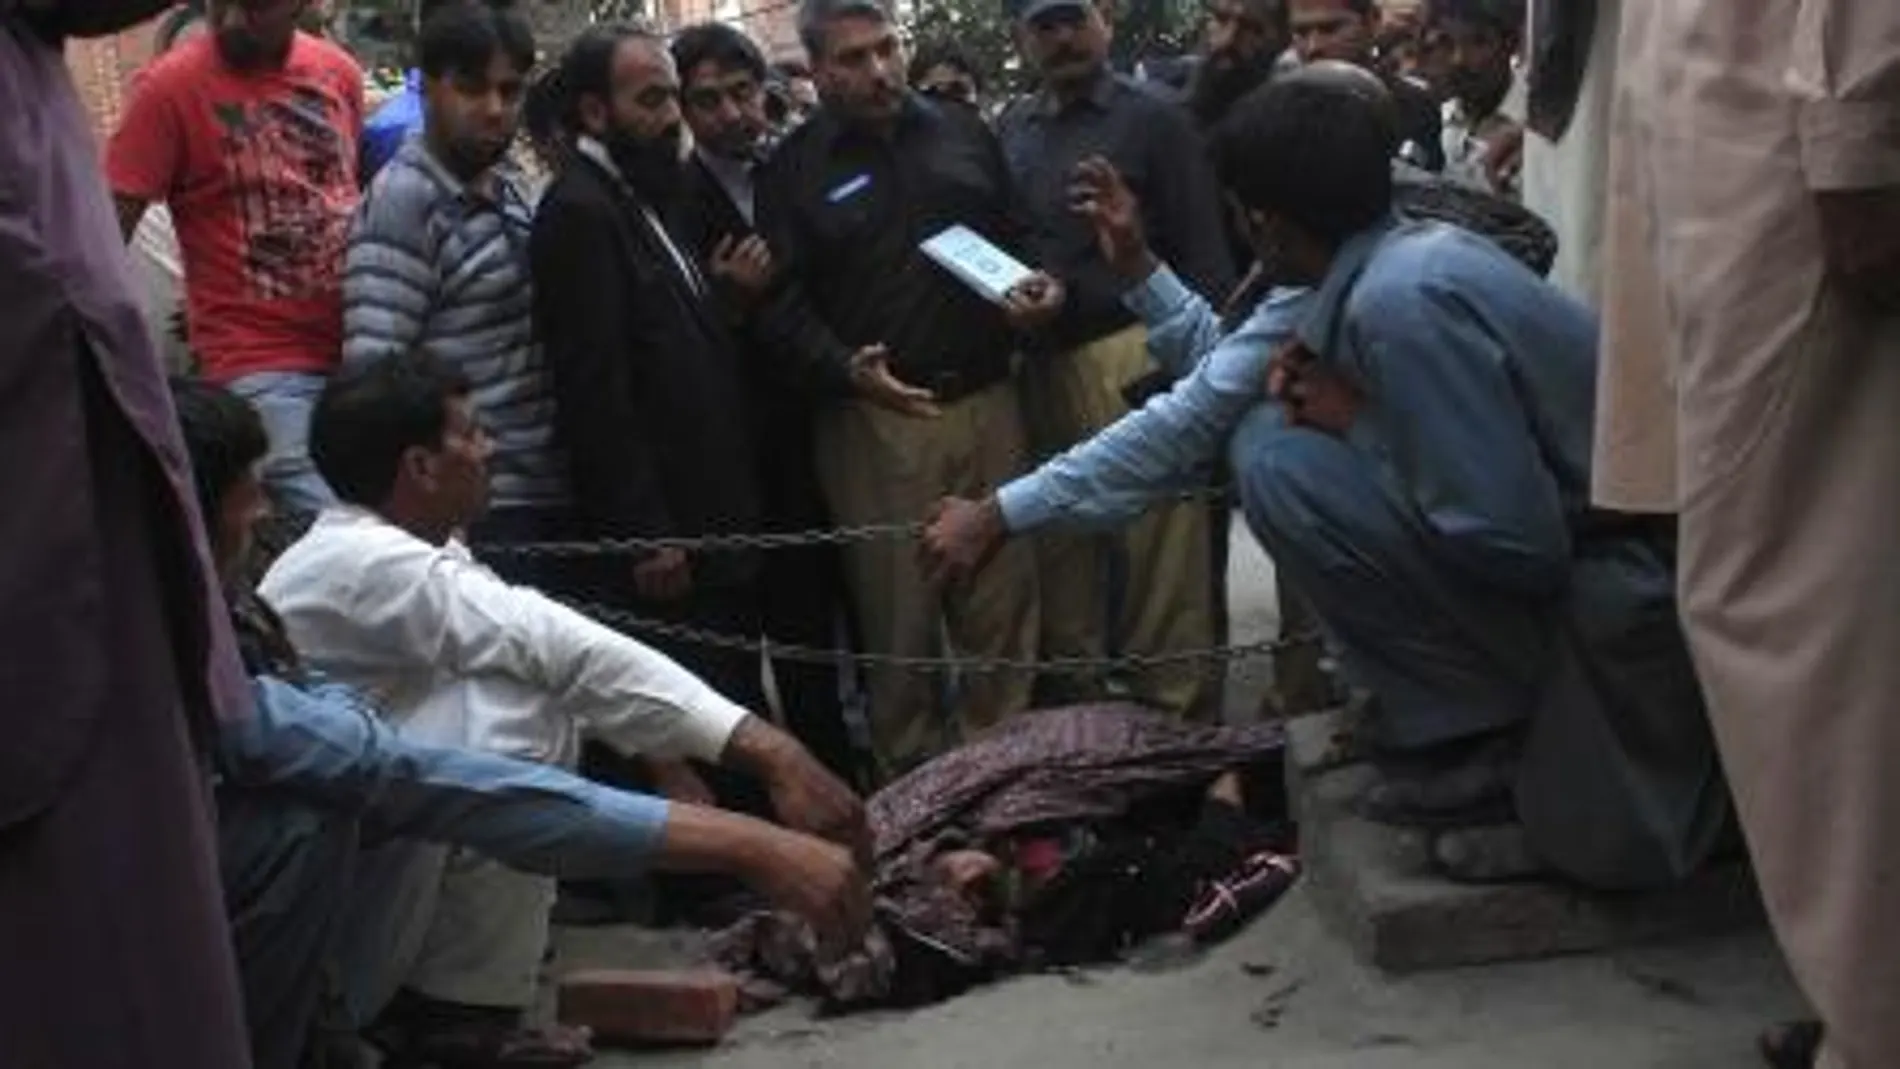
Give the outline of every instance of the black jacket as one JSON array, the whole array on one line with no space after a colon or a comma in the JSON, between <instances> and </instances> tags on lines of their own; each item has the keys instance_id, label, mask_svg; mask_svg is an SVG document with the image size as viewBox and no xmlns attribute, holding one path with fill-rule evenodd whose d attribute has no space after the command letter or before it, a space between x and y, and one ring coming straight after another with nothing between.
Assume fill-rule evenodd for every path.
<instances>
[{"instance_id":1,"label":"black jacket","mask_svg":"<svg viewBox=\"0 0 1900 1069\"><path fill-rule=\"evenodd\" d=\"M577 513L600 536L677 536L758 530L759 492L738 345L709 292L695 289L694 276L683 271L646 219L643 200L592 158L580 157L553 182L540 204L531 241L536 329L554 383L557 435L569 454ZM756 562L724 552L695 565L695 580L712 583L749 575ZM694 257L691 243L674 236L683 256Z\"/></svg>"},{"instance_id":2,"label":"black jacket","mask_svg":"<svg viewBox=\"0 0 1900 1069\"><path fill-rule=\"evenodd\" d=\"M1008 377L1019 341L1000 308L979 296L920 251L919 244L952 224L964 224L1034 268L1032 231L996 138L972 109L935 103L912 93L888 138L861 131L824 109L781 141L759 178L759 223L784 271L779 292L761 316L764 327L817 390L847 394L849 356L863 345L885 344L897 377L936 392L941 400L953 401Z\"/></svg>"}]
</instances>

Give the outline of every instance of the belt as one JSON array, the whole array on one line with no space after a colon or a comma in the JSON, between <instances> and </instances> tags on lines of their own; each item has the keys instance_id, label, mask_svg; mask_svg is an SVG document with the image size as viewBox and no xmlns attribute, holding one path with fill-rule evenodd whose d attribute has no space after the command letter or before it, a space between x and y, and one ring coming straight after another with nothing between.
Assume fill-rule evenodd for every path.
<instances>
[{"instance_id":1,"label":"belt","mask_svg":"<svg viewBox=\"0 0 1900 1069\"><path fill-rule=\"evenodd\" d=\"M913 377L900 371L897 375L905 381L930 390L938 403L949 403L964 399L1006 380L1009 376L1009 364L1005 360L1000 367L992 371L987 369L980 373L947 370L922 373Z\"/></svg>"}]
</instances>

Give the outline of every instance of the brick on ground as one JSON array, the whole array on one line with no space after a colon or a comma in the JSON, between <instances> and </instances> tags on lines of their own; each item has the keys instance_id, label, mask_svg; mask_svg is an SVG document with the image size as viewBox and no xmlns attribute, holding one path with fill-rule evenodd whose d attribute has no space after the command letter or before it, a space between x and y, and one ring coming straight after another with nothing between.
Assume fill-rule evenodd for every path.
<instances>
[{"instance_id":1,"label":"brick on ground","mask_svg":"<svg viewBox=\"0 0 1900 1069\"><path fill-rule=\"evenodd\" d=\"M1287 771L1289 798L1299 823L1308 892L1330 929L1345 940L1362 960L1389 972L1404 973L1513 960L1534 959L1735 930L1761 924L1761 910L1751 873L1742 863L1718 864L1675 889L1641 894L1597 894L1557 882L1525 882L1486 886L1461 885L1440 877L1429 868L1425 833L1372 823L1353 814L1349 806L1373 774L1363 764L1329 768L1342 725L1341 713L1329 712L1295 719L1289 723Z\"/></svg>"},{"instance_id":2,"label":"brick on ground","mask_svg":"<svg viewBox=\"0 0 1900 1069\"><path fill-rule=\"evenodd\" d=\"M731 1029L737 1017L739 986L734 976L712 968L681 970L638 970L606 969L575 971L560 978L557 993L557 1015L563 1023L591 1028L597 1040L606 1044L645 1045L714 1045Z\"/></svg>"}]
</instances>

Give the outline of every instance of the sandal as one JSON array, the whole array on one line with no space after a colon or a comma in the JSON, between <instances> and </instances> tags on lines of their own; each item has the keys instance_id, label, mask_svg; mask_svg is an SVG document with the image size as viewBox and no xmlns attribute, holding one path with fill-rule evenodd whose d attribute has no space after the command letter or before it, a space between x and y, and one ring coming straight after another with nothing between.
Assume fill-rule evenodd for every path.
<instances>
[{"instance_id":1,"label":"sandal","mask_svg":"<svg viewBox=\"0 0 1900 1069\"><path fill-rule=\"evenodd\" d=\"M1766 1064L1773 1069L1813 1069L1817 1062L1824 1035L1823 1025L1818 1020L1805 1020L1778 1025L1764 1032L1758 1040L1758 1048Z\"/></svg>"}]
</instances>

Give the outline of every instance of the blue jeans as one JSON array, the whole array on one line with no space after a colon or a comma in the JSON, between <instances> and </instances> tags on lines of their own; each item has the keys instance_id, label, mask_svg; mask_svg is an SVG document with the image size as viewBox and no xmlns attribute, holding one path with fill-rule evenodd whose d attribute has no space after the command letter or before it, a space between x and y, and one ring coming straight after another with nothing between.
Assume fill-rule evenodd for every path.
<instances>
[{"instance_id":1,"label":"blue jeans","mask_svg":"<svg viewBox=\"0 0 1900 1069\"><path fill-rule=\"evenodd\" d=\"M310 419L327 377L319 374L287 372L259 372L240 377L227 384L230 391L250 403L261 417L270 445L261 470L265 487L278 508L289 513L313 513L335 502L335 496L315 468L307 450Z\"/></svg>"}]
</instances>

